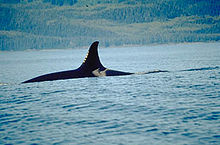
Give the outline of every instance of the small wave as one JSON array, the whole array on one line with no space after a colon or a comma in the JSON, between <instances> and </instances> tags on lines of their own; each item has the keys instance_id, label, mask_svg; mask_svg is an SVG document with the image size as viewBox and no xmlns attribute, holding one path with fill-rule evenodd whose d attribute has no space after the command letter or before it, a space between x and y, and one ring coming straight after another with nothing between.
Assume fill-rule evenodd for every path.
<instances>
[{"instance_id":1,"label":"small wave","mask_svg":"<svg viewBox=\"0 0 220 145\"><path fill-rule=\"evenodd\" d=\"M0 86L7 85L9 84L0 82Z\"/></svg>"},{"instance_id":2,"label":"small wave","mask_svg":"<svg viewBox=\"0 0 220 145\"><path fill-rule=\"evenodd\" d=\"M166 72L170 72L166 70L152 70L154 71L141 72L134 73L139 75L146 74L157 73Z\"/></svg>"},{"instance_id":3,"label":"small wave","mask_svg":"<svg viewBox=\"0 0 220 145\"><path fill-rule=\"evenodd\" d=\"M150 129L149 129L144 132L149 132L158 131L160 129L154 128Z\"/></svg>"},{"instance_id":4,"label":"small wave","mask_svg":"<svg viewBox=\"0 0 220 145\"><path fill-rule=\"evenodd\" d=\"M179 71L200 71L211 70L215 70L220 69L220 67L218 66L214 66L216 67L206 67L198 68L194 68L182 70ZM154 71L140 72L134 73L139 75L146 74L156 73L167 72L171 72L173 71L161 70L152 70ZM179 72L178 70L177 72Z\"/></svg>"},{"instance_id":5,"label":"small wave","mask_svg":"<svg viewBox=\"0 0 220 145\"><path fill-rule=\"evenodd\" d=\"M219 66L215 66L217 67L208 67L196 68L183 70L181 71L198 71L211 70L215 70L220 68Z\"/></svg>"}]
</instances>

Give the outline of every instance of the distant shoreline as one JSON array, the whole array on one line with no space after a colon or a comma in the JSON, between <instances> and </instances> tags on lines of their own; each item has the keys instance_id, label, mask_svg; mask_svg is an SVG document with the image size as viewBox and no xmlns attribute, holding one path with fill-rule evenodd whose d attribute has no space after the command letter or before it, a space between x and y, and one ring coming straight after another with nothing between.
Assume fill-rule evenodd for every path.
<instances>
[{"instance_id":1,"label":"distant shoreline","mask_svg":"<svg viewBox=\"0 0 220 145\"><path fill-rule=\"evenodd\" d=\"M187 44L201 44L206 43L204 44L211 43L220 43L220 41L209 41L205 42L187 42L171 43L153 43L145 45L126 45L114 46L106 47L102 46L102 44L100 41L100 46L101 50L103 47L103 49L120 48L118 49L122 48L135 47L139 48L137 47L149 47L153 46L166 45L172 45ZM38 51L59 51L66 50L81 49L88 49L89 46L83 46L83 47L67 48L61 48L59 49L55 48L39 49L33 49L17 50L0 50L0 54L2 52L20 52L27 51L25 52Z\"/></svg>"},{"instance_id":2,"label":"distant shoreline","mask_svg":"<svg viewBox=\"0 0 220 145\"><path fill-rule=\"evenodd\" d=\"M19 1L4 1L0 2L1 15L0 40L0 51L18 51L29 50L61 49L86 48L94 41L99 39L101 47L133 47L155 45L161 44L205 42L220 41L220 27L219 23L220 17L219 7L220 5L217 1L212 3L206 0L192 1L187 1L169 0L163 1L159 0L147 1L140 0L106 1L99 1L89 0L85 1L61 0L38 0Z\"/></svg>"}]
</instances>

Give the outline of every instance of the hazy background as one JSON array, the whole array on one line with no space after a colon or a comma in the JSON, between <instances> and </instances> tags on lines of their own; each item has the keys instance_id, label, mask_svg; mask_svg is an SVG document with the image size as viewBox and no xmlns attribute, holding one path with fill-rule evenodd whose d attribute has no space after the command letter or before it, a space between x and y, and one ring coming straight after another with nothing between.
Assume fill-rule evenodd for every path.
<instances>
[{"instance_id":1,"label":"hazy background","mask_svg":"<svg viewBox=\"0 0 220 145\"><path fill-rule=\"evenodd\" d=\"M64 48L87 47L95 40L100 40L102 47L134 45L142 45L164 43L195 42L207 42L220 40L220 0L0 0L0 50L14 50Z\"/></svg>"}]
</instances>

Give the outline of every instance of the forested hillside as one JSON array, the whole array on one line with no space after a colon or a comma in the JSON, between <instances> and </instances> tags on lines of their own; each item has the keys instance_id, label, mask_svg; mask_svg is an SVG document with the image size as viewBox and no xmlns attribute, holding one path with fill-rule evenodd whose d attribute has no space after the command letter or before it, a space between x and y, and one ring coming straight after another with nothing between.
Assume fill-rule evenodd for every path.
<instances>
[{"instance_id":1,"label":"forested hillside","mask_svg":"<svg viewBox=\"0 0 220 145\"><path fill-rule=\"evenodd\" d=\"M71 48L88 46L95 40L99 40L103 46L107 47L112 46L137 45L145 45L155 43L168 43L191 42L199 42L220 41L220 0L0 0L0 50L19 50L32 49Z\"/></svg>"}]
</instances>

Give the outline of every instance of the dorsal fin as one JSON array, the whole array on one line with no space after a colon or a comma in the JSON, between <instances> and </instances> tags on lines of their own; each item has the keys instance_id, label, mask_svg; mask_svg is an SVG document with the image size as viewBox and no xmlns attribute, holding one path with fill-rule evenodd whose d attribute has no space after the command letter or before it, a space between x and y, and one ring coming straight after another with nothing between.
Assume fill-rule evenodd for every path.
<instances>
[{"instance_id":1,"label":"dorsal fin","mask_svg":"<svg viewBox=\"0 0 220 145\"><path fill-rule=\"evenodd\" d=\"M99 58L98 51L98 46L99 42L98 41L94 41L96 42L93 42L89 49L89 50L81 66L79 67L82 69L86 69L86 71L92 71L99 68L100 70L104 70L105 68L101 63Z\"/></svg>"}]
</instances>

